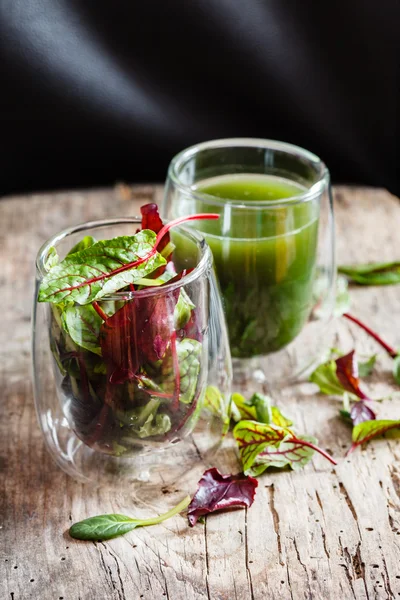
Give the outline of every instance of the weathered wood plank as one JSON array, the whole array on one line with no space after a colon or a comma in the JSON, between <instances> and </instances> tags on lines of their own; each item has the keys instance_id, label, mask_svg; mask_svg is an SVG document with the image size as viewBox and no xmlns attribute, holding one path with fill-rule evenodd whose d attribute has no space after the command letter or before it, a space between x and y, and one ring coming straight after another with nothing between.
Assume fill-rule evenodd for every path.
<instances>
[{"instance_id":1,"label":"weathered wood plank","mask_svg":"<svg viewBox=\"0 0 400 600\"><path fill-rule=\"evenodd\" d=\"M101 512L140 512L146 509L119 490L93 490L71 480L55 466L45 450L34 413L30 380L30 319L34 256L41 243L57 230L89 219L137 213L141 203L161 198L161 187L139 186L115 190L72 192L5 199L0 202L0 235L2 322L0 337L0 383L3 397L0 427L1 504L0 509L0 597L20 600L41 598L70 600L115 599L173 600L324 599L383 599L400 597L400 443L393 440L377 441L331 468L319 456L300 473L270 473L260 478L256 501L251 509L208 517L206 524L190 529L182 516L157 526L140 530L107 543L89 544L73 541L65 533L70 522ZM338 187L335 196L339 262L398 259L399 200L382 190ZM349 442L349 428L337 418L337 402L317 395L311 384L303 383L283 392L279 401L308 434L316 434L337 458L343 456ZM352 290L353 312L377 327L392 344L400 347L400 331L394 326L400 310L400 285L381 288L359 288ZM380 350L350 323L340 322L337 329L337 344L347 351L355 344L364 353ZM382 356L370 381L371 394L377 398L393 391L389 360ZM380 414L390 416L400 415L400 400L395 397L379 405ZM217 460L222 465L237 464L228 447ZM151 505L161 510L174 499L166 495Z\"/></svg>"}]
</instances>

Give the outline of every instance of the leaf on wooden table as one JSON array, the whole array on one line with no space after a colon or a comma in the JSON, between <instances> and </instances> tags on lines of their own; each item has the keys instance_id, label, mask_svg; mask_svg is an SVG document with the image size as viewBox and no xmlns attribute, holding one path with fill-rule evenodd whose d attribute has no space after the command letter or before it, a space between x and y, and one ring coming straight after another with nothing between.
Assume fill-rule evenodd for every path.
<instances>
[{"instance_id":1,"label":"leaf on wooden table","mask_svg":"<svg viewBox=\"0 0 400 600\"><path fill-rule=\"evenodd\" d=\"M218 510L243 507L250 507L253 503L256 489L258 485L257 480L241 473L236 475L223 475L216 468L212 468L205 471L198 484L198 488L188 508L188 518L190 526L194 526L200 517L209 514Z\"/></svg>"},{"instance_id":2,"label":"leaf on wooden table","mask_svg":"<svg viewBox=\"0 0 400 600\"><path fill-rule=\"evenodd\" d=\"M353 428L352 437L353 443L347 454L349 454L353 451L360 445L384 434L391 431L391 437L400 437L400 420L372 420L370 421L365 421L357 425Z\"/></svg>"},{"instance_id":3,"label":"leaf on wooden table","mask_svg":"<svg viewBox=\"0 0 400 600\"><path fill-rule=\"evenodd\" d=\"M363 264L346 266L344 265L338 267L338 271L348 277L352 281L362 285L388 285L400 283L400 264L399 260L394 262Z\"/></svg>"}]
</instances>

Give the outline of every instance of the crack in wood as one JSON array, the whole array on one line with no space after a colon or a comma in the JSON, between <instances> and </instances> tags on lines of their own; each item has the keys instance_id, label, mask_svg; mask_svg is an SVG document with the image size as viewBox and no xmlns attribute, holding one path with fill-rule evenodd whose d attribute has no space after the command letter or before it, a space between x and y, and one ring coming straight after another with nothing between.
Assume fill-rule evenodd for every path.
<instances>
[{"instance_id":1,"label":"crack in wood","mask_svg":"<svg viewBox=\"0 0 400 600\"><path fill-rule=\"evenodd\" d=\"M251 571L250 569L248 559L249 561L248 554L248 509L246 506L245 511L245 562L248 580L250 589L251 599L252 600L254 600L254 594L252 578Z\"/></svg>"},{"instance_id":2,"label":"crack in wood","mask_svg":"<svg viewBox=\"0 0 400 600\"><path fill-rule=\"evenodd\" d=\"M349 570L349 565L353 564L352 563L347 547L343 548L341 537L339 537L339 544L341 549L341 553L345 561L345 564L339 563L339 566L343 567L345 570L345 574L350 588L354 598L356 599L356 597L353 585L353 579Z\"/></svg>"},{"instance_id":3,"label":"crack in wood","mask_svg":"<svg viewBox=\"0 0 400 600\"><path fill-rule=\"evenodd\" d=\"M207 598L208 600L212 600L211 598L209 586L209 557L208 553L207 532L207 518L205 515L204 522L204 531L205 553L206 575L206 584Z\"/></svg>"},{"instance_id":4,"label":"crack in wood","mask_svg":"<svg viewBox=\"0 0 400 600\"><path fill-rule=\"evenodd\" d=\"M383 579L385 590L390 598L394 598L395 596L392 589L391 590L390 579L388 572L386 561L384 556L382 553L382 559L384 570L381 574Z\"/></svg>"},{"instance_id":5,"label":"crack in wood","mask_svg":"<svg viewBox=\"0 0 400 600\"><path fill-rule=\"evenodd\" d=\"M309 597L312 598L312 592L310 584L308 571L306 565L302 562L298 548L297 543L295 538L293 538L293 542L297 558L298 563L301 565L304 571L306 576L307 584L309 591Z\"/></svg>"},{"instance_id":6,"label":"crack in wood","mask_svg":"<svg viewBox=\"0 0 400 600\"><path fill-rule=\"evenodd\" d=\"M280 531L280 520L278 512L275 505L275 490L273 482L268 488L269 492L269 502L272 515L273 519L274 528L277 539L279 562L282 567L285 564L282 558L282 549Z\"/></svg>"},{"instance_id":7,"label":"crack in wood","mask_svg":"<svg viewBox=\"0 0 400 600\"><path fill-rule=\"evenodd\" d=\"M165 589L165 593L167 600L170 600L168 585L165 572L164 571L161 559L160 553L158 553L159 567L164 581Z\"/></svg>"},{"instance_id":8,"label":"crack in wood","mask_svg":"<svg viewBox=\"0 0 400 600\"><path fill-rule=\"evenodd\" d=\"M360 527L359 525L357 513L349 495L345 486L343 482L339 481L339 488L340 492L344 497L348 507L351 513L356 524L360 539L361 540L362 540L362 536Z\"/></svg>"}]
</instances>

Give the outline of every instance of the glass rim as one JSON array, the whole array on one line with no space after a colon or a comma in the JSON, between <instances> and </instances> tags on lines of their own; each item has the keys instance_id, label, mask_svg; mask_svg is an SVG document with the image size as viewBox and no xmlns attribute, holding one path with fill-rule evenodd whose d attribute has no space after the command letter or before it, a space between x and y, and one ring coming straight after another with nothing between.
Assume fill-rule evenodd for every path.
<instances>
[{"instance_id":1,"label":"glass rim","mask_svg":"<svg viewBox=\"0 0 400 600\"><path fill-rule=\"evenodd\" d=\"M221 138L200 143L189 147L176 154L169 164L167 178L171 180L176 188L182 193L210 205L221 206L230 206L240 209L251 209L268 208L272 209L309 202L322 193L329 183L329 171L324 162L315 154L297 145L270 139L256 138ZM298 195L276 200L253 200L249 202L241 200L220 198L216 196L199 191L181 182L177 170L185 160L194 156L203 150L233 148L233 147L256 148L286 152L292 156L306 159L320 169L319 179L308 189Z\"/></svg>"},{"instance_id":2,"label":"glass rim","mask_svg":"<svg viewBox=\"0 0 400 600\"><path fill-rule=\"evenodd\" d=\"M200 232L191 228L180 225L173 229L184 233L185 236L194 241L201 254L198 264L187 274L178 281L170 284L168 282L160 286L149 286L140 290L121 292L116 292L113 294L109 294L99 299L98 302L123 300L127 301L137 297L155 296L171 292L198 279L205 272L207 268L212 266L213 259L211 250L204 237ZM37 272L42 279L47 273L45 266L45 261L51 247L55 247L70 235L92 229L115 225L126 224L141 224L141 217L135 216L133 217L126 217L108 218L99 220L89 221L64 229L47 239L42 245L37 253L35 263Z\"/></svg>"}]
</instances>

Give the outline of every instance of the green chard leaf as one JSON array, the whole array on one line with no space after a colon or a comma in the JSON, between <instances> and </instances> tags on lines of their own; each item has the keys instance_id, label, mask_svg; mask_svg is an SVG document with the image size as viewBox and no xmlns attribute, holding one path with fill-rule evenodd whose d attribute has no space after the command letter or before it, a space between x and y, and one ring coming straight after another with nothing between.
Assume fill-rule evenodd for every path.
<instances>
[{"instance_id":1,"label":"green chard leaf","mask_svg":"<svg viewBox=\"0 0 400 600\"><path fill-rule=\"evenodd\" d=\"M46 258L44 265L45 270L48 272L55 266L58 264L59 260L58 254L56 248L54 247L50 247L49 251Z\"/></svg>"},{"instance_id":2,"label":"green chard leaf","mask_svg":"<svg viewBox=\"0 0 400 600\"><path fill-rule=\"evenodd\" d=\"M334 360L327 361L328 362L318 366L310 376L309 380L314 383L319 387L321 393L328 395L332 395L341 396L346 390L339 380L336 374L337 366Z\"/></svg>"},{"instance_id":3,"label":"green chard leaf","mask_svg":"<svg viewBox=\"0 0 400 600\"><path fill-rule=\"evenodd\" d=\"M232 401L236 409L233 413L234 420L238 422L243 419L252 419L265 424L273 424L282 427L289 427L294 424L292 421L282 414L280 410L275 406L270 405L272 400L270 397L260 393L255 393L248 401L240 393L234 393L232 396Z\"/></svg>"},{"instance_id":4,"label":"green chard leaf","mask_svg":"<svg viewBox=\"0 0 400 600\"><path fill-rule=\"evenodd\" d=\"M103 321L92 305L79 305L73 304L66 307L62 313L61 317L63 328L77 345L96 354L101 356L101 349L99 343L99 339L100 329Z\"/></svg>"},{"instance_id":5,"label":"green chard leaf","mask_svg":"<svg viewBox=\"0 0 400 600\"><path fill-rule=\"evenodd\" d=\"M277 445L272 444L266 447L263 452L258 455L254 461L252 467L245 471L247 475L257 476L261 475L268 467L281 468L288 466L294 470L298 470L304 467L313 457L315 450L304 444L306 442L313 444L317 444L317 439L311 436L298 436L294 442L289 435L287 441L284 440Z\"/></svg>"},{"instance_id":6,"label":"green chard leaf","mask_svg":"<svg viewBox=\"0 0 400 600\"><path fill-rule=\"evenodd\" d=\"M228 431L230 422L230 417L228 413L228 408L227 404L223 395L220 391L216 386L207 386L204 399L204 408L209 411L213 415L219 417L222 421L223 425L222 436L224 437Z\"/></svg>"},{"instance_id":7,"label":"green chard leaf","mask_svg":"<svg viewBox=\"0 0 400 600\"><path fill-rule=\"evenodd\" d=\"M162 435L168 432L171 428L171 422L170 417L166 414L161 413L154 416L151 413L145 422L136 432L139 438L146 438L148 437Z\"/></svg>"},{"instance_id":8,"label":"green chard leaf","mask_svg":"<svg viewBox=\"0 0 400 600\"><path fill-rule=\"evenodd\" d=\"M242 420L234 427L233 434L238 446L239 452L245 474L249 472L258 456L264 452L268 446L272 445L277 446L285 438L288 433L280 428L250 420Z\"/></svg>"},{"instance_id":9,"label":"green chard leaf","mask_svg":"<svg viewBox=\"0 0 400 600\"><path fill-rule=\"evenodd\" d=\"M398 385L400 385L400 355L398 355L394 358L393 365L393 375L395 380Z\"/></svg>"},{"instance_id":10,"label":"green chard leaf","mask_svg":"<svg viewBox=\"0 0 400 600\"><path fill-rule=\"evenodd\" d=\"M83 305L97 300L145 277L161 266L166 264L166 260L157 252L147 260L129 268L130 263L135 265L136 261L146 257L152 249L156 240L156 234L149 230L142 230L134 236L125 236L97 242L86 248L67 256L62 262L52 268L43 280L39 292L39 301L57 303L65 300L69 302L76 302Z\"/></svg>"},{"instance_id":11,"label":"green chard leaf","mask_svg":"<svg viewBox=\"0 0 400 600\"><path fill-rule=\"evenodd\" d=\"M376 362L377 356L376 354L373 354L367 361L363 362L358 362L358 373L360 378L368 377L372 372L374 368Z\"/></svg>"},{"instance_id":12,"label":"green chard leaf","mask_svg":"<svg viewBox=\"0 0 400 600\"><path fill-rule=\"evenodd\" d=\"M96 241L94 237L88 235L83 238L76 244L74 245L68 253L67 256L69 256L76 253L86 249L90 247L96 243Z\"/></svg>"},{"instance_id":13,"label":"green chard leaf","mask_svg":"<svg viewBox=\"0 0 400 600\"><path fill-rule=\"evenodd\" d=\"M132 530L139 527L158 524L178 514L187 508L190 502L190 497L187 496L175 507L169 511L159 516L147 519L137 519L119 514L111 514L101 515L89 518L76 523L69 529L70 536L76 539L96 541L111 539L123 535Z\"/></svg>"},{"instance_id":14,"label":"green chard leaf","mask_svg":"<svg viewBox=\"0 0 400 600\"><path fill-rule=\"evenodd\" d=\"M360 423L353 428L352 437L353 444L347 454L349 454L360 445L384 434L391 431L391 437L400 437L400 420L371 420Z\"/></svg>"},{"instance_id":15,"label":"green chard leaf","mask_svg":"<svg viewBox=\"0 0 400 600\"><path fill-rule=\"evenodd\" d=\"M259 475L269 467L279 467L289 466L293 469L299 469L309 462L316 451L334 464L337 464L332 457L316 445L318 440L310 436L295 435L291 429L250 421L240 421L233 430L233 434L237 442L240 456L245 474L255 476Z\"/></svg>"},{"instance_id":16,"label":"green chard leaf","mask_svg":"<svg viewBox=\"0 0 400 600\"><path fill-rule=\"evenodd\" d=\"M178 300L174 310L174 321L175 329L180 329L184 327L190 321L192 311L195 307L195 306L184 289L181 288Z\"/></svg>"},{"instance_id":17,"label":"green chard leaf","mask_svg":"<svg viewBox=\"0 0 400 600\"><path fill-rule=\"evenodd\" d=\"M347 266L343 265L338 267L338 271L348 277L352 281L362 285L388 285L400 283L400 261L394 262L376 263L353 265Z\"/></svg>"},{"instance_id":18,"label":"green chard leaf","mask_svg":"<svg viewBox=\"0 0 400 600\"><path fill-rule=\"evenodd\" d=\"M185 404L190 404L193 400L196 392L200 367L200 359L202 348L202 344L196 340L188 338L184 338L176 343L176 348L179 365L180 379L180 393L179 400ZM163 366L163 373L162 380L164 383L160 386L167 392L174 392L175 381L172 357ZM169 374L169 381L166 381L166 370Z\"/></svg>"}]
</instances>

